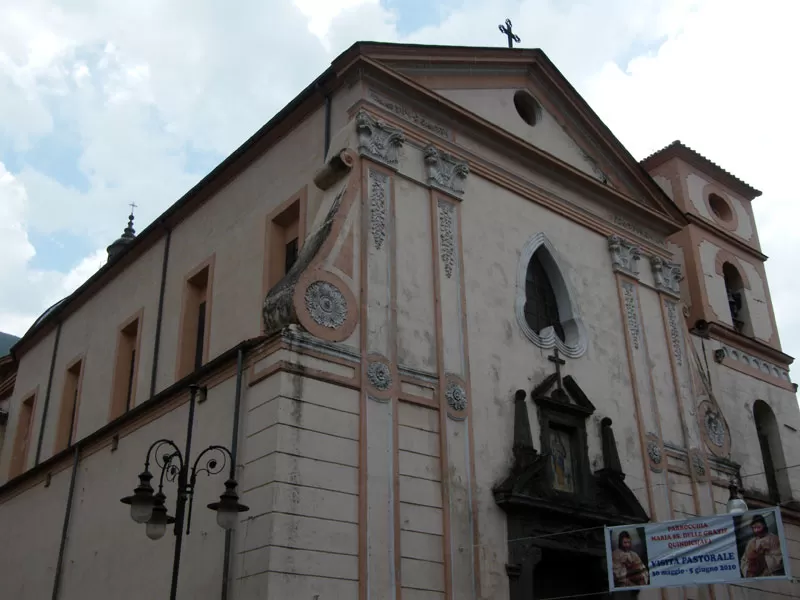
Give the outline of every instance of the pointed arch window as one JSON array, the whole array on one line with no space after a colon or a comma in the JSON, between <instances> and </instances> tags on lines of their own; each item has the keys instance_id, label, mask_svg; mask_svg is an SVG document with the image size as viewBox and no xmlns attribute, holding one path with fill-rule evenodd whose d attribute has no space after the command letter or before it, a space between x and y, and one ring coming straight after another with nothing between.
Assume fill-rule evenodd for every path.
<instances>
[{"instance_id":1,"label":"pointed arch window","mask_svg":"<svg viewBox=\"0 0 800 600\"><path fill-rule=\"evenodd\" d=\"M541 335L542 331L548 327L553 327L555 334L563 342L565 338L564 331L560 319L557 299L544 264L546 251L540 246L530 259L527 270L525 289L525 319L532 330Z\"/></svg>"},{"instance_id":2,"label":"pointed arch window","mask_svg":"<svg viewBox=\"0 0 800 600\"><path fill-rule=\"evenodd\" d=\"M757 435L762 457L762 461L767 482L770 500L776 503L780 502L781 498L789 498L791 494L785 460L781 443L777 420L770 406L762 400L758 400L754 403L753 412Z\"/></svg>"},{"instance_id":3,"label":"pointed arch window","mask_svg":"<svg viewBox=\"0 0 800 600\"><path fill-rule=\"evenodd\" d=\"M565 355L574 358L582 355L586 349L585 329L579 316L573 300L574 296L564 276L561 261L552 245L543 233L538 233L529 240L522 250L518 270L516 311L518 323L526 337L535 344L544 349L556 347Z\"/></svg>"}]
</instances>

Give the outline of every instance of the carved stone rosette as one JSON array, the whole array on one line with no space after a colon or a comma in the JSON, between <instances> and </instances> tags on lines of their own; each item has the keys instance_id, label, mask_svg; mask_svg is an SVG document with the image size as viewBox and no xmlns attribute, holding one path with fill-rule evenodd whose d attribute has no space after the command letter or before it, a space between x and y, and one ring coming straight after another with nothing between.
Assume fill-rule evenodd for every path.
<instances>
[{"instance_id":1,"label":"carved stone rosette","mask_svg":"<svg viewBox=\"0 0 800 600\"><path fill-rule=\"evenodd\" d=\"M358 315L358 304L352 292L344 281L332 274L319 268L303 275L298 282L293 304L300 324L314 336L330 341L343 341L351 334L355 327Z\"/></svg>"},{"instance_id":2,"label":"carved stone rosette","mask_svg":"<svg viewBox=\"0 0 800 600\"><path fill-rule=\"evenodd\" d=\"M464 381L460 378L454 375L448 375L444 392L447 405L447 412L449 417L455 420L462 420L467 417L468 397Z\"/></svg>"},{"instance_id":3,"label":"carved stone rosette","mask_svg":"<svg viewBox=\"0 0 800 600\"><path fill-rule=\"evenodd\" d=\"M638 262L641 257L641 248L615 234L608 238L608 247L612 262L612 269L616 272L621 272L637 279L639 278Z\"/></svg>"},{"instance_id":4,"label":"carved stone rosette","mask_svg":"<svg viewBox=\"0 0 800 600\"><path fill-rule=\"evenodd\" d=\"M724 417L715 402L706 400L700 403L698 407L697 414L703 440L708 451L715 456L724 458L730 455L732 441L730 436L728 427Z\"/></svg>"},{"instance_id":5,"label":"carved stone rosette","mask_svg":"<svg viewBox=\"0 0 800 600\"><path fill-rule=\"evenodd\" d=\"M468 163L459 160L452 155L438 149L432 145L428 145L424 150L424 160L426 167L428 185L458 195L463 195L466 178L469 173Z\"/></svg>"},{"instance_id":6,"label":"carved stone rosette","mask_svg":"<svg viewBox=\"0 0 800 600\"><path fill-rule=\"evenodd\" d=\"M689 465L697 481L703 482L707 480L709 475L706 468L706 464L700 450L696 449L689 450Z\"/></svg>"},{"instance_id":7,"label":"carved stone rosette","mask_svg":"<svg viewBox=\"0 0 800 600\"><path fill-rule=\"evenodd\" d=\"M347 300L338 287L328 281L315 281L306 288L304 297L306 308L312 320L321 326L331 329L337 329L344 323L348 310Z\"/></svg>"},{"instance_id":8,"label":"carved stone rosette","mask_svg":"<svg viewBox=\"0 0 800 600\"><path fill-rule=\"evenodd\" d=\"M398 376L387 358L379 354L372 354L367 357L366 380L366 385L369 397L377 401L382 402L388 401L396 392L398 383Z\"/></svg>"},{"instance_id":9,"label":"carved stone rosette","mask_svg":"<svg viewBox=\"0 0 800 600\"><path fill-rule=\"evenodd\" d=\"M649 467L651 471L659 473L662 472L666 464L666 457L663 448L657 435L653 433L648 433L646 439L647 449L647 453L649 461Z\"/></svg>"},{"instance_id":10,"label":"carved stone rosette","mask_svg":"<svg viewBox=\"0 0 800 600\"><path fill-rule=\"evenodd\" d=\"M650 259L654 280L655 287L659 290L680 299L680 282L682 277L680 264L665 261L660 257L651 255Z\"/></svg>"},{"instance_id":11,"label":"carved stone rosette","mask_svg":"<svg viewBox=\"0 0 800 600\"><path fill-rule=\"evenodd\" d=\"M394 168L398 165L400 148L405 141L405 137L401 130L392 126L385 122L374 117L362 109L356 116L356 130L358 134L358 149L359 153Z\"/></svg>"}]
</instances>

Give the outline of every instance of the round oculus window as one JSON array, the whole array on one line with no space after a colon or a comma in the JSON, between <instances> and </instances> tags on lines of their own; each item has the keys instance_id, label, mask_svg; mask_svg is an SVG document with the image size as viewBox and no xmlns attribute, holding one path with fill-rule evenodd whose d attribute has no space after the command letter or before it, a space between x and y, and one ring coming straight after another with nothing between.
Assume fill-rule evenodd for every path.
<instances>
[{"instance_id":1,"label":"round oculus window","mask_svg":"<svg viewBox=\"0 0 800 600\"><path fill-rule=\"evenodd\" d=\"M732 221L733 217L733 212L729 203L719 195L713 193L708 196L708 203L714 216L721 221L726 222L726 223Z\"/></svg>"},{"instance_id":2,"label":"round oculus window","mask_svg":"<svg viewBox=\"0 0 800 600\"><path fill-rule=\"evenodd\" d=\"M523 90L518 90L513 96L514 105L519 115L529 126L535 126L540 119L541 113L541 109L538 103L531 94Z\"/></svg>"}]
</instances>

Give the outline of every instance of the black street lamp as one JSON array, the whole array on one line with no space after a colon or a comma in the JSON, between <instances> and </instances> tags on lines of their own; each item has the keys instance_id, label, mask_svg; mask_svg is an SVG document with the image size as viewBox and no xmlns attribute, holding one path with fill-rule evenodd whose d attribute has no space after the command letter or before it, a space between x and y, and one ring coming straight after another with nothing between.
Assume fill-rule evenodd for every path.
<instances>
[{"instance_id":1,"label":"black street lamp","mask_svg":"<svg viewBox=\"0 0 800 600\"><path fill-rule=\"evenodd\" d=\"M183 454L172 440L164 439L157 440L148 449L143 471L139 476L139 484L134 490L133 495L122 498L120 502L130 505L131 518L136 522L145 524L147 537L155 541L163 537L169 524L174 524L175 545L170 600L176 598L184 525L189 536L194 493L198 474L204 472L208 475L219 474L230 461L229 477L225 484L225 491L221 494L219 502L209 503L208 508L217 512L217 523L225 530L233 529L237 521L238 513L248 511L248 507L240 503L236 491L235 468L234 459L229 449L223 446L211 445L202 451L189 469L195 403L199 385L190 385L189 416L185 449ZM169 515L165 504L166 496L163 492L164 481L177 482L177 497L174 517ZM153 475L150 471L151 455L160 470L158 490L155 494L151 482ZM209 453L210 455L202 466L200 460Z\"/></svg>"}]
</instances>

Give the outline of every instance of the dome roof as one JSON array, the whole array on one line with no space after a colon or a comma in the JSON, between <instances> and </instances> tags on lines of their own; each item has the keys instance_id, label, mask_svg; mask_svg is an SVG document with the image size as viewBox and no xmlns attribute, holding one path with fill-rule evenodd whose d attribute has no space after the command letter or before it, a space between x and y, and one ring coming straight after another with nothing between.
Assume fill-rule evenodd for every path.
<instances>
[{"instance_id":1,"label":"dome roof","mask_svg":"<svg viewBox=\"0 0 800 600\"><path fill-rule=\"evenodd\" d=\"M117 256L126 248L129 243L135 239L135 230L133 226L134 220L134 216L132 212L129 216L128 224L121 236L107 247L107 250L109 261Z\"/></svg>"},{"instance_id":2,"label":"dome roof","mask_svg":"<svg viewBox=\"0 0 800 600\"><path fill-rule=\"evenodd\" d=\"M68 298L66 297L60 300L51 306L41 314L31 326L27 331L30 331L37 326L52 312Z\"/></svg>"}]
</instances>

